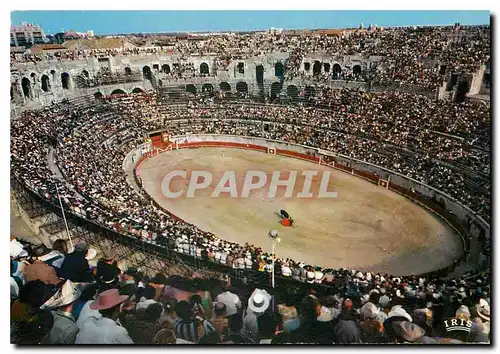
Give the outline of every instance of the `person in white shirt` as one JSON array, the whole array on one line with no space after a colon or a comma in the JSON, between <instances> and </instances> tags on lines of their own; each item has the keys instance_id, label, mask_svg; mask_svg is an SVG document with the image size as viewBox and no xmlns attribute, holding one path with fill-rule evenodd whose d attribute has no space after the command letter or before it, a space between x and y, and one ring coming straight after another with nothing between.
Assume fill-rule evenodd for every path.
<instances>
[{"instance_id":1,"label":"person in white shirt","mask_svg":"<svg viewBox=\"0 0 500 354\"><path fill-rule=\"evenodd\" d=\"M315 273L312 268L312 267L309 266L307 269L307 274L306 272L307 279L307 283L314 283L315 279Z\"/></svg>"},{"instance_id":2,"label":"person in white shirt","mask_svg":"<svg viewBox=\"0 0 500 354\"><path fill-rule=\"evenodd\" d=\"M221 253L219 249L216 249L215 254L215 262L220 263L221 257Z\"/></svg>"},{"instance_id":3,"label":"person in white shirt","mask_svg":"<svg viewBox=\"0 0 500 354\"><path fill-rule=\"evenodd\" d=\"M223 251L222 253L221 251L220 259L220 263L224 265L226 265L226 262L228 254L227 252Z\"/></svg>"},{"instance_id":4,"label":"person in white shirt","mask_svg":"<svg viewBox=\"0 0 500 354\"><path fill-rule=\"evenodd\" d=\"M229 317L237 313L238 313L242 306L242 305L241 301L237 295L233 293L228 290L218 295L215 300L216 304L217 302L224 303L226 306L225 317Z\"/></svg>"},{"instance_id":5,"label":"person in white shirt","mask_svg":"<svg viewBox=\"0 0 500 354\"><path fill-rule=\"evenodd\" d=\"M323 272L322 272L320 267L316 267L315 274L315 283L322 283L322 280L324 276Z\"/></svg>"},{"instance_id":6,"label":"person in white shirt","mask_svg":"<svg viewBox=\"0 0 500 354\"><path fill-rule=\"evenodd\" d=\"M252 262L250 258L246 257L244 259L245 268L247 269L251 269L252 267Z\"/></svg>"},{"instance_id":7,"label":"person in white shirt","mask_svg":"<svg viewBox=\"0 0 500 354\"><path fill-rule=\"evenodd\" d=\"M289 268L288 263L284 263L281 268L282 275L286 277L290 277L292 274L290 267Z\"/></svg>"},{"instance_id":8,"label":"person in white shirt","mask_svg":"<svg viewBox=\"0 0 500 354\"><path fill-rule=\"evenodd\" d=\"M129 297L125 295L120 295L118 289L110 289L100 294L94 302L89 305L89 310L99 310L101 317L89 315L83 323L74 344L133 344L132 340L128 334L127 330L118 324L116 320L121 309L121 304Z\"/></svg>"}]
</instances>

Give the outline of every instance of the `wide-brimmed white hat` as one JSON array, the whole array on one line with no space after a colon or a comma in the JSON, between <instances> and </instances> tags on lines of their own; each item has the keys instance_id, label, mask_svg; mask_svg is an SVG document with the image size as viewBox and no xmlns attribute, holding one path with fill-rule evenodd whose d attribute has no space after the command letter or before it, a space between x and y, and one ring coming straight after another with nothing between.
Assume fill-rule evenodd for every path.
<instances>
[{"instance_id":1,"label":"wide-brimmed white hat","mask_svg":"<svg viewBox=\"0 0 500 354\"><path fill-rule=\"evenodd\" d=\"M412 322L412 318L410 314L407 313L405 309L400 306L402 305L396 305L392 307L390 312L388 314L388 318L395 317L403 317L407 318L409 322Z\"/></svg>"},{"instance_id":2,"label":"wide-brimmed white hat","mask_svg":"<svg viewBox=\"0 0 500 354\"><path fill-rule=\"evenodd\" d=\"M86 286L90 283L83 283L73 282L67 279L66 281L59 290L40 307L40 309L53 309L70 304L78 299Z\"/></svg>"},{"instance_id":3,"label":"wide-brimmed white hat","mask_svg":"<svg viewBox=\"0 0 500 354\"><path fill-rule=\"evenodd\" d=\"M482 318L487 321L490 321L490 307L487 301L483 299L480 299L479 304L476 304L476 306L477 314Z\"/></svg>"},{"instance_id":4,"label":"wide-brimmed white hat","mask_svg":"<svg viewBox=\"0 0 500 354\"><path fill-rule=\"evenodd\" d=\"M259 289L255 289L255 290L250 297L248 301L248 307L252 312L257 313L262 313L267 310L269 306L271 297L267 291Z\"/></svg>"}]
</instances>

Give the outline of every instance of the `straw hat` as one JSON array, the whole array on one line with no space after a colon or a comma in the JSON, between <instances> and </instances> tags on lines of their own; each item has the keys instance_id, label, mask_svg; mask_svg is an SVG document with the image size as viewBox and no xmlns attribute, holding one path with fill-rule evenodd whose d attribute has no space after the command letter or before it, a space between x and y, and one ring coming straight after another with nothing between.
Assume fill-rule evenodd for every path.
<instances>
[{"instance_id":1,"label":"straw hat","mask_svg":"<svg viewBox=\"0 0 500 354\"><path fill-rule=\"evenodd\" d=\"M262 313L267 310L269 306L271 297L267 291L259 289L255 289L255 290L250 297L248 301L248 307L252 312L257 313Z\"/></svg>"}]
</instances>

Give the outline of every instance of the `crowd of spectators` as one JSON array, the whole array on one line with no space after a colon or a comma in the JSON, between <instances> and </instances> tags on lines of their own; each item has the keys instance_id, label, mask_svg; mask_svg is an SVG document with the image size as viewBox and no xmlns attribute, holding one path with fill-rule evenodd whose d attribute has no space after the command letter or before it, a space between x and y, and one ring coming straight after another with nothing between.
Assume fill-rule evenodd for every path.
<instances>
[{"instance_id":1,"label":"crowd of spectators","mask_svg":"<svg viewBox=\"0 0 500 354\"><path fill-rule=\"evenodd\" d=\"M456 344L468 343L490 344L490 279L479 276L467 279L428 279L417 277L398 277L345 270L328 270L324 273L310 268L288 274L296 281L274 288L264 283L256 284L237 278L218 276L207 277L197 272L181 275L168 275L161 272L149 277L135 267L122 267L114 251L108 251L96 258L96 251L83 242L78 242L72 249L66 240L57 239L51 249L24 244L11 237L10 254L11 343L22 345L45 344L271 344ZM320 278L329 283L327 287L316 284Z\"/></svg>"},{"instance_id":2,"label":"crowd of spectators","mask_svg":"<svg viewBox=\"0 0 500 354\"><path fill-rule=\"evenodd\" d=\"M489 220L490 196L490 114L488 106L470 101L460 104L437 102L418 96L399 93L374 94L350 90L334 90L318 87L315 96L298 105L254 104L248 101L194 99L184 104L159 109L155 93L127 95L85 105L57 104L38 111L27 111L11 121L11 163L14 176L48 200L56 201L56 184L64 206L74 213L121 233L163 246L204 261L218 263L234 269L271 273L271 256L258 246L228 242L165 214L129 185L122 169L122 161L127 153L142 142L146 131L167 127L172 134L195 133L228 133L277 139L321 148L386 167L445 191ZM116 271L116 280L130 284L133 278L137 287L134 291L105 293L110 287L99 288L100 280L84 300L96 311L77 326L74 343L103 343L116 337L116 343L228 342L241 343L292 343L411 342L442 341L443 319L455 316L455 311L466 312L462 305L468 308L476 322L474 335L463 340L487 342L484 315L488 311L489 273L480 277L455 279L451 282L413 277L402 277L323 268L288 259L276 259L276 273L302 283L336 285L344 290L321 294L311 291L297 293L295 298L281 299L279 294L267 295L247 284L244 288L247 297L236 295L249 309L240 305L235 314L222 305L203 298L216 287L205 287L201 300L177 294L186 292L191 280L150 281L154 290L167 284L176 289L171 296L148 295L148 279L135 278L124 269ZM39 309L48 298L31 303L21 299L23 284L18 284L20 298L15 302L33 319L47 325L51 317ZM39 283L25 282L30 292L51 297L70 281L84 281L64 277L64 270L49 290ZM48 152L56 149L56 162L66 181L57 180L47 161ZM416 308L425 314L436 312L441 315L422 322L416 322ZM382 313L390 318L401 314L410 321L394 326ZM162 328L157 319L165 315L171 327ZM265 306L265 321L260 321L258 306ZM366 306L374 292L381 298ZM61 305L53 313L68 313L67 309ZM45 332L43 338L33 339L41 342L52 336ZM271 129L262 129L267 122L274 122ZM489 244L485 244L484 255L489 257ZM98 335L110 329L110 337ZM117 316L122 327L115 324ZM370 323L376 317L380 323ZM179 302L172 306L172 298Z\"/></svg>"}]
</instances>

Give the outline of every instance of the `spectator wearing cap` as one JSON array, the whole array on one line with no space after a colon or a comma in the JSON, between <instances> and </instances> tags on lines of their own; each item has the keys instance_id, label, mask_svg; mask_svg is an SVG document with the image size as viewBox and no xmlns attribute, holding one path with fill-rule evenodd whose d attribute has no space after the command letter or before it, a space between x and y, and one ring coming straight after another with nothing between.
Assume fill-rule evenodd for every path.
<instances>
[{"instance_id":1,"label":"spectator wearing cap","mask_svg":"<svg viewBox=\"0 0 500 354\"><path fill-rule=\"evenodd\" d=\"M120 295L118 289L110 289L99 294L96 300L90 305L90 309L99 311L102 317L95 317L91 316L84 322L76 339L75 344L133 344L132 340L128 334L126 329L119 325L116 320L121 309L121 304L129 297L125 295Z\"/></svg>"},{"instance_id":2,"label":"spectator wearing cap","mask_svg":"<svg viewBox=\"0 0 500 354\"><path fill-rule=\"evenodd\" d=\"M66 255L64 260L58 270L58 275L63 278L68 279L74 282L91 282L92 278L89 266L88 260L85 258L88 250L88 244L81 242L74 247L74 251Z\"/></svg>"}]
</instances>

